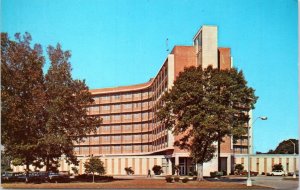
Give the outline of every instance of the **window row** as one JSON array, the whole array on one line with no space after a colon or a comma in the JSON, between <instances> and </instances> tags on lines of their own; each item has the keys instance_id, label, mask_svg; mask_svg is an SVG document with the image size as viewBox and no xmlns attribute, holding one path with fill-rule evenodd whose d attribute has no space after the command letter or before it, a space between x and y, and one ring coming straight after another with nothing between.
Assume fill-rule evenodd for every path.
<instances>
[{"instance_id":1,"label":"window row","mask_svg":"<svg viewBox=\"0 0 300 190\"><path fill-rule=\"evenodd\" d=\"M122 104L109 105L97 106L90 106L87 110L92 114L106 113L111 112L118 112L122 110L123 111L132 111L134 110L144 108L142 109L147 109L152 106L152 102L151 101L149 102L143 102Z\"/></svg>"},{"instance_id":2,"label":"window row","mask_svg":"<svg viewBox=\"0 0 300 190\"><path fill-rule=\"evenodd\" d=\"M118 142L122 141L124 142L129 141L133 141L138 140L138 141L142 139L143 140L148 140L148 139L153 136L150 134L138 134L134 135L122 135L104 136L98 136L83 138L84 142L79 144L90 144L88 143L97 144L101 142L99 141L104 142Z\"/></svg>"},{"instance_id":3,"label":"window row","mask_svg":"<svg viewBox=\"0 0 300 190\"><path fill-rule=\"evenodd\" d=\"M152 96L152 92L150 91L147 91L143 92L133 93L111 94L107 95L103 95L96 97L93 98L96 104L98 104L102 102L107 102L111 100L116 100L114 101L121 100L125 100L140 99L140 98L144 99Z\"/></svg>"},{"instance_id":4,"label":"window row","mask_svg":"<svg viewBox=\"0 0 300 190\"><path fill-rule=\"evenodd\" d=\"M109 145L107 146L88 147L75 147L74 150L76 153L77 154L93 154L106 153L108 154L121 153L142 152L147 152L151 150L152 146L150 145L122 145L109 146Z\"/></svg>"},{"instance_id":5,"label":"window row","mask_svg":"<svg viewBox=\"0 0 300 190\"><path fill-rule=\"evenodd\" d=\"M143 113L127 114L123 114L113 115L109 116L111 115L103 116L101 117L105 123L106 122L113 120L111 121L121 121L121 119L124 121L130 120L135 119L133 120L140 119L148 119L148 114L150 119L151 117L152 119L153 114L152 112L148 113L149 112L145 112Z\"/></svg>"}]
</instances>

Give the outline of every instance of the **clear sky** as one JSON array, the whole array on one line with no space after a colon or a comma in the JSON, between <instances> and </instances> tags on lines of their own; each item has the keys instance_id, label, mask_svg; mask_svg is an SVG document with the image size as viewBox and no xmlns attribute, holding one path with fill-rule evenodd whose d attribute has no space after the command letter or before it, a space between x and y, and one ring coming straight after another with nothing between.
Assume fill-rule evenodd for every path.
<instances>
[{"instance_id":1,"label":"clear sky","mask_svg":"<svg viewBox=\"0 0 300 190\"><path fill-rule=\"evenodd\" d=\"M256 120L254 128L254 150L264 152L275 148L280 141L290 138L298 138L298 5L297 0L182 0L165 0L161 1L153 0L108 0L104 1L98 0L2 0L1 11L1 32L8 32L11 38L17 32L29 32L32 36L33 42L42 44L45 50L48 45L55 45L59 42L65 50L71 50L72 56L73 77L85 80L90 88L97 88L135 84L145 82L156 75L167 55L166 48L166 38L168 38L170 50L174 45L192 45L192 39L194 35L203 24L219 26L218 34L220 47L231 47L234 66L243 71L250 86L256 89L256 94L259 98L254 111L254 117L261 116L269 116L267 121Z\"/></svg>"}]
</instances>

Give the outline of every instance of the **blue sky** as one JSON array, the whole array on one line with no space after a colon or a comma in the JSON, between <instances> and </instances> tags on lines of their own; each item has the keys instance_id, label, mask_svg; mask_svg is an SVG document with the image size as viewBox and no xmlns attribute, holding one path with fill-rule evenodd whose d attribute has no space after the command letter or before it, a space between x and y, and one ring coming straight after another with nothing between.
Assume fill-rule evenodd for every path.
<instances>
[{"instance_id":1,"label":"blue sky","mask_svg":"<svg viewBox=\"0 0 300 190\"><path fill-rule=\"evenodd\" d=\"M85 79L90 88L97 88L135 84L145 82L156 75L167 55L166 48L166 38L169 38L169 49L176 45L192 45L192 37L203 24L219 26L218 43L220 47L230 47L232 52L235 67L243 71L250 86L256 89L256 94L259 98L254 111L254 117L265 115L269 117L267 121L256 121L254 128L254 150L264 152L275 148L280 141L290 138L298 138L298 12L298 0L179 0L166 0L162 1L150 0L121 0L117 1L85 0L2 0L1 10L1 32L8 32L11 38L17 32L29 32L32 36L34 43L41 43L45 51L48 45L55 45L59 42L65 50L71 50L72 54L71 60L74 78Z\"/></svg>"}]
</instances>

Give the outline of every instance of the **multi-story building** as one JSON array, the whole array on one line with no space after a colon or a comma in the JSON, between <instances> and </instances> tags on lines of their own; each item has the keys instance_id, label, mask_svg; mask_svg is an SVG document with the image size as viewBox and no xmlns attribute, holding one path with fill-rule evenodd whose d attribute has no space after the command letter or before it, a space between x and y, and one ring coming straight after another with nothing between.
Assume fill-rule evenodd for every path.
<instances>
[{"instance_id":1,"label":"multi-story building","mask_svg":"<svg viewBox=\"0 0 300 190\"><path fill-rule=\"evenodd\" d=\"M80 161L78 168L80 173L84 173L84 162L92 155L100 158L104 163L106 169L106 173L112 175L122 175L126 174L124 167L132 167L136 175L147 175L149 169L151 170L154 165L159 165L163 167L164 174L173 174L175 165L180 165L180 174L185 175L195 169L195 165L193 164L188 152L173 146L175 140L179 139L180 135L176 136L169 130L159 123L155 116L156 111L160 102L160 99L165 92L170 89L181 71L186 67L197 66L204 68L211 65L215 68L224 69L228 69L232 67L232 61L230 48L224 48L218 47L218 35L216 26L203 26L194 37L192 46L175 46L168 55L161 67L156 76L145 83L135 85L109 88L95 89L90 90L94 99L94 104L87 108L90 115L96 115L103 119L102 125L98 127L95 134L89 134L84 143L76 144L75 151ZM242 158L247 152L248 137L245 135L234 144L231 137L225 137L224 142L220 145L220 149L216 154L220 153L221 170L226 170L229 174L232 170L235 162L239 162L243 159L234 159L234 156L240 154ZM209 175L209 171L218 171L218 161L217 156L209 162L204 163L204 175ZM71 166L62 159L59 170L70 171ZM23 170L18 167L14 167L15 172ZM252 137L249 141L250 147L252 144Z\"/></svg>"},{"instance_id":2,"label":"multi-story building","mask_svg":"<svg viewBox=\"0 0 300 190\"><path fill-rule=\"evenodd\" d=\"M110 88L94 89L90 90L96 103L88 108L90 115L97 115L103 119L103 124L97 128L97 134L92 134L86 138L84 143L78 144L75 149L78 156L83 159L91 155L96 156L100 156L104 163L108 174L125 174L124 167L132 167L136 174L140 175L144 174L155 165L162 165L164 173L171 174L174 165L180 165L180 172L187 175L194 167L189 157L189 153L185 151L173 146L174 140L180 137L174 135L156 120L155 113L161 97L165 91L171 88L178 75L185 67L196 66L200 66L204 68L211 64L214 68L227 69L231 68L232 62L230 52L230 48L219 48L217 41L217 26L203 26L194 37L194 46L175 46L164 62L156 76L145 83L136 85ZM247 149L247 138L236 144L232 144L231 138L227 137L221 147L221 160L224 169L228 171L230 170L231 157L233 150L240 153L246 153ZM217 170L217 161L215 159L209 163L205 163L205 167L211 169L206 171ZM78 170L82 171L82 162Z\"/></svg>"}]
</instances>

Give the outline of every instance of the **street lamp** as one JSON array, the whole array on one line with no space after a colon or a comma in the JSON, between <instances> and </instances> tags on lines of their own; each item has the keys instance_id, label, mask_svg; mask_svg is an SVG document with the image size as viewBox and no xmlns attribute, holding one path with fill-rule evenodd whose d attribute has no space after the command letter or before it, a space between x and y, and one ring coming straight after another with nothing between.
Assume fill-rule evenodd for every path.
<instances>
[{"instance_id":1,"label":"street lamp","mask_svg":"<svg viewBox=\"0 0 300 190\"><path fill-rule=\"evenodd\" d=\"M293 145L294 146L294 155L296 155L295 143L293 141L289 140ZM296 178L296 171L294 171L293 178ZM294 167L294 168L296 168ZM294 170L295 170L295 169Z\"/></svg>"},{"instance_id":2,"label":"street lamp","mask_svg":"<svg viewBox=\"0 0 300 190\"><path fill-rule=\"evenodd\" d=\"M248 136L247 134L248 138L247 144L248 150L248 173L247 182L247 186L252 186L251 176L250 171L250 151L249 136L249 131L250 127L248 123ZM269 119L265 116L259 116L261 117L257 117L252 123L251 125L253 128L254 123L258 120L257 119L265 120Z\"/></svg>"}]
</instances>

